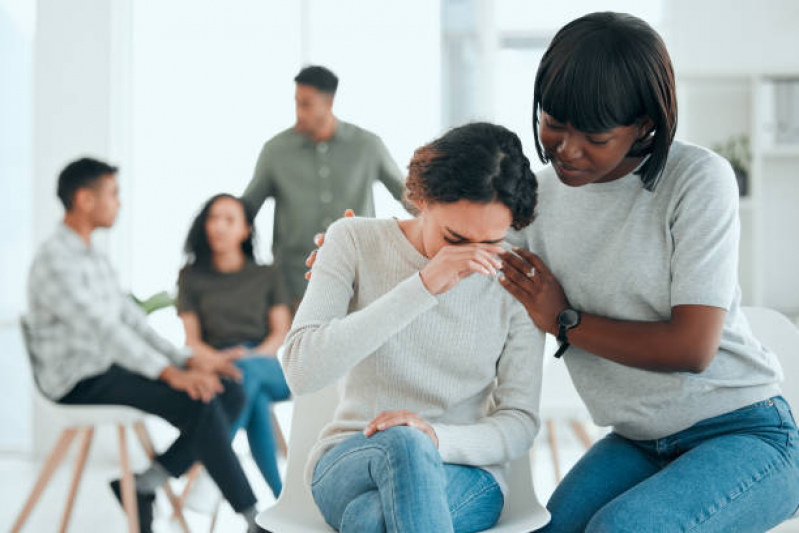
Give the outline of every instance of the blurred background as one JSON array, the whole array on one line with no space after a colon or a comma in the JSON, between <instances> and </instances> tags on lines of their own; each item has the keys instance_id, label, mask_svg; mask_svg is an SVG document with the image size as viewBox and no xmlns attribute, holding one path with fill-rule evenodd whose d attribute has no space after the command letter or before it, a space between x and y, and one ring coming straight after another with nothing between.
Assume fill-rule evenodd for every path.
<instances>
[{"instance_id":1,"label":"blurred background","mask_svg":"<svg viewBox=\"0 0 799 533\"><path fill-rule=\"evenodd\" d=\"M231 0L0 0L0 196L5 204L0 211L0 457L1 525L12 517L36 475L37 459L51 447L54 436L32 403L32 384L18 329L18 316L24 312L27 271L35 249L63 216L55 195L56 176L65 163L83 154L118 164L122 206L117 226L100 237L100 245L110 254L124 286L140 297L173 288L182 262L182 243L192 217L205 199L218 192L243 193L263 142L294 123L294 76L304 64L323 64L341 78L334 109L337 116L379 134L403 170L414 149L451 126L480 118L500 123L519 133L535 169L540 168L531 137L532 85L539 60L558 27L585 13L606 10L629 12L646 20L663 35L676 69L680 111L677 137L716 149L734 164L741 192L742 241L739 266L745 304L770 306L796 318L799 310L799 2L792 0L749 1L745 0L579 0L559 3L534 0ZM153 324L175 343L182 343L182 328L172 309L152 315ZM260 259L270 262L272 207L268 203L258 217ZM404 211L380 185L376 185L377 216L405 216Z\"/></svg>"}]
</instances>

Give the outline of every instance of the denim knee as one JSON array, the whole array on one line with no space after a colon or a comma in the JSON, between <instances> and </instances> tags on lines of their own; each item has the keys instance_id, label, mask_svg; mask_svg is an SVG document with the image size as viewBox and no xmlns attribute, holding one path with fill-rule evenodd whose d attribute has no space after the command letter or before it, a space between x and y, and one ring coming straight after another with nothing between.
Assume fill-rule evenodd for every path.
<instances>
[{"instance_id":1,"label":"denim knee","mask_svg":"<svg viewBox=\"0 0 799 533\"><path fill-rule=\"evenodd\" d=\"M395 426L382 431L370 438L378 437L381 446L391 458L395 462L406 460L415 461L422 461L438 465L443 464L438 450L429 436L420 430L406 426Z\"/></svg>"},{"instance_id":2,"label":"denim knee","mask_svg":"<svg viewBox=\"0 0 799 533\"><path fill-rule=\"evenodd\" d=\"M634 533L641 530L641 525L638 519L636 510L630 509L625 505L611 501L603 507L594 515L586 526L585 533Z\"/></svg>"}]
</instances>

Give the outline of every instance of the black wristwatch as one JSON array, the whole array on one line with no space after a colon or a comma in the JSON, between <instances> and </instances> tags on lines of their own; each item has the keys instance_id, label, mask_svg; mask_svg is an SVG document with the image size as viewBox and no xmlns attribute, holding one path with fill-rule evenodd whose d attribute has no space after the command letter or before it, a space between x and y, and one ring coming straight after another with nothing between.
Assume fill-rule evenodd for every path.
<instances>
[{"instance_id":1,"label":"black wristwatch","mask_svg":"<svg viewBox=\"0 0 799 533\"><path fill-rule=\"evenodd\" d=\"M558 328L558 332L557 339L560 344L560 346L554 355L555 358L560 358L565 352L569 345L567 334L568 331L578 326L581 320L581 313L570 307L568 307L559 313L557 318Z\"/></svg>"}]
</instances>

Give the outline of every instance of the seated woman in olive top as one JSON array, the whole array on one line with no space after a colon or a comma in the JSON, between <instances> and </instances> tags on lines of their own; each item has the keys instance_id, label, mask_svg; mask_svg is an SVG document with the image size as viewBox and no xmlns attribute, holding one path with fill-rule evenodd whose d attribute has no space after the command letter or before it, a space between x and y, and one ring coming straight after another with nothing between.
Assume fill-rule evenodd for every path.
<instances>
[{"instance_id":1,"label":"seated woman in olive top","mask_svg":"<svg viewBox=\"0 0 799 533\"><path fill-rule=\"evenodd\" d=\"M241 416L232 428L232 436L238 428L245 428L253 457L274 495L279 496L282 485L276 462L274 437L271 424L271 403L288 399L290 394L281 367L274 354L282 343L291 325L291 313L283 281L271 266L257 264L254 258L253 243L255 234L253 211L238 198L224 193L209 199L192 224L185 245L187 261L179 276L177 309L184 326L187 344L196 351L237 358L236 364L242 371L247 402Z\"/></svg>"}]
</instances>

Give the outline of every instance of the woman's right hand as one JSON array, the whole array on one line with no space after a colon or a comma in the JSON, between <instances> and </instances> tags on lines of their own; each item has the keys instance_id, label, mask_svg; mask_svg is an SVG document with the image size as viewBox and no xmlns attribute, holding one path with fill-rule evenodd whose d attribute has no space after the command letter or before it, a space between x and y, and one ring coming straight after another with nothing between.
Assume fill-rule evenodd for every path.
<instances>
[{"instance_id":1,"label":"woman's right hand","mask_svg":"<svg viewBox=\"0 0 799 533\"><path fill-rule=\"evenodd\" d=\"M161 374L161 378L173 389L185 392L194 400L200 400L206 403L210 402L216 395L224 390L222 383L216 375L203 372L196 370L182 370L175 367L169 367Z\"/></svg>"},{"instance_id":2,"label":"woman's right hand","mask_svg":"<svg viewBox=\"0 0 799 533\"><path fill-rule=\"evenodd\" d=\"M498 245L477 243L445 246L440 250L420 273L422 281L430 294L437 295L445 292L451 289L461 280L475 273L491 276L496 275L496 270L503 266L497 255L503 251L502 247Z\"/></svg>"},{"instance_id":3,"label":"woman's right hand","mask_svg":"<svg viewBox=\"0 0 799 533\"><path fill-rule=\"evenodd\" d=\"M308 268L311 269L315 261L317 254L318 249L323 245L324 241L325 233L319 233L314 238L314 245L317 247L310 254L305 263ZM348 218L355 216L353 209L347 209L344 214L344 218ZM311 272L310 270L306 272L305 277L306 280L310 280L311 276Z\"/></svg>"}]
</instances>

